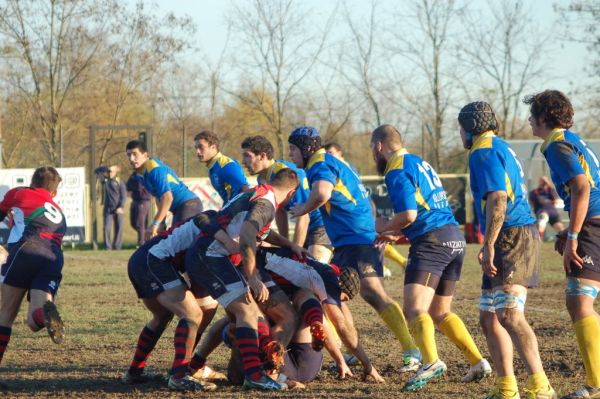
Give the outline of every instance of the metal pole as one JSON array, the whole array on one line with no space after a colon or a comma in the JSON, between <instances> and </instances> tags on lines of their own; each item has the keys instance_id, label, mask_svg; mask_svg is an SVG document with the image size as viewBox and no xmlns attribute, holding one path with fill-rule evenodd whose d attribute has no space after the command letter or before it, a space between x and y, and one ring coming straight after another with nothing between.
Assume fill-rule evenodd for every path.
<instances>
[{"instance_id":1,"label":"metal pole","mask_svg":"<svg viewBox=\"0 0 600 399\"><path fill-rule=\"evenodd\" d=\"M182 133L182 177L186 177L187 154L186 147L186 128L185 124L183 124Z\"/></svg>"}]
</instances>

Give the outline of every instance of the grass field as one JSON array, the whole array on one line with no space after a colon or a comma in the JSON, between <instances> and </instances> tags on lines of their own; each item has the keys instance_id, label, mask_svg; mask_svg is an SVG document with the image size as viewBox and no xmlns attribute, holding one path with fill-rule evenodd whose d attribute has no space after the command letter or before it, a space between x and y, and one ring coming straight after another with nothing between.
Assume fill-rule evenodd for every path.
<instances>
[{"instance_id":1,"label":"grass field","mask_svg":"<svg viewBox=\"0 0 600 399\"><path fill-rule=\"evenodd\" d=\"M386 386L363 383L356 378L340 382L332 374L328 357L319 379L309 385L307 390L267 394L260 392L244 392L239 387L221 386L215 393L183 395L169 391L164 384L125 386L119 383L118 379L130 362L139 332L149 318L149 314L137 299L127 277L126 263L131 251L106 252L102 251L67 251L58 303L67 326L67 335L64 345L54 345L43 331L34 335L24 326L25 305L15 324L12 338L0 368L0 380L9 385L9 391L0 393L0 398L44 396L61 397L127 398L186 397L240 397L355 398L389 398L401 396L416 398L482 398L494 382L490 378L478 384L462 384L458 382L469 366L456 348L441 334L437 334L439 354L449 367L446 375L439 381L428 385L424 391L410 394L400 393L401 388L407 377L397 372L401 361L401 350L382 322L361 299L352 300L351 307L367 351L386 380ZM542 359L552 384L559 393L571 391L584 381L584 371L579 357L573 332L564 305L564 279L559 256L553 252L551 244L543 244L543 269L540 287L530 291L527 303L527 316L539 339ZM462 279L455 298L455 310L463 319L484 354L487 349L478 325L478 299L480 283L480 270L475 258L478 247L469 245ZM157 346L149 361L149 368L167 371L172 359L173 322ZM393 297L401 301L403 273L393 268L394 274L385 284ZM208 362L217 369L225 368L227 351L220 347ZM526 376L523 365L517 358L515 362L519 384L523 387ZM400 247L404 254L408 248Z\"/></svg>"}]
</instances>

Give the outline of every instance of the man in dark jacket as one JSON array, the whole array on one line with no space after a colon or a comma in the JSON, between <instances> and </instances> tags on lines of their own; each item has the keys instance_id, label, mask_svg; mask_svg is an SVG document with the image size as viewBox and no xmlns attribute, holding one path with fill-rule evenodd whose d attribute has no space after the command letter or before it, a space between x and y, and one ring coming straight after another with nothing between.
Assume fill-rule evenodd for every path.
<instances>
[{"instance_id":1,"label":"man in dark jacket","mask_svg":"<svg viewBox=\"0 0 600 399\"><path fill-rule=\"evenodd\" d=\"M127 196L125 183L121 182L118 176L120 168L114 165L109 167L101 167L95 170L104 186L104 195L103 199L104 211L104 239L107 250L115 249L120 250L122 246L122 237L123 225L124 207ZM110 239L112 227L113 223L115 227L114 241Z\"/></svg>"}]
</instances>

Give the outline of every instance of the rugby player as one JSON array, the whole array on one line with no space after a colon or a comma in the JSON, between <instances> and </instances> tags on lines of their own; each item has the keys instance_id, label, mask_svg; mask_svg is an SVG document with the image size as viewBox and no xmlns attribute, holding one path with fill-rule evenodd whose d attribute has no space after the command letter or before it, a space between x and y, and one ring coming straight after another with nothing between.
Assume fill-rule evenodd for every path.
<instances>
[{"instance_id":1,"label":"rugby player","mask_svg":"<svg viewBox=\"0 0 600 399\"><path fill-rule=\"evenodd\" d=\"M235 321L235 334L236 344L240 351L245 376L244 387L250 389L280 390L286 388L285 384L280 384L268 377L261 363L258 342L258 320L261 314L256 302L266 302L269 298L269 290L262 280L256 267L256 252L257 240L264 240L272 244L291 247L301 257L306 250L270 230L270 223L274 220L276 209L284 205L293 195L298 186L298 175L289 168L279 171L269 185L261 185L247 192L238 195L221 209L213 219L214 228L206 232L207 236L199 238L186 253L185 268L193 284L204 285L213 297L222 305ZM232 239L239 241L242 262L241 271L236 268L229 258L230 253L221 243L213 239L210 235L222 227Z\"/></svg>"},{"instance_id":2,"label":"rugby player","mask_svg":"<svg viewBox=\"0 0 600 399\"><path fill-rule=\"evenodd\" d=\"M10 247L8 257L0 270L0 363L5 352L11 336L13 324L26 293L29 301L26 324L33 331L38 331L45 327L52 341L59 345L64 339L64 326L54 302L62 278L63 256L61 245L67 227L64 215L54 199L62 179L54 167L44 166L35 170L29 187L17 187L8 191L0 203L0 221L4 219L12 211L14 223L22 224L17 230L23 233Z\"/></svg>"},{"instance_id":3,"label":"rugby player","mask_svg":"<svg viewBox=\"0 0 600 399\"><path fill-rule=\"evenodd\" d=\"M183 258L187 249L202 232L202 225L210 222L207 214L203 213L156 236L134 252L128 263L128 274L138 296L153 316L140 333L135 353L129 369L121 379L123 383L131 384L161 379L160 375L145 372L145 364L147 359L167 325L175 314L179 319L175 333L175 355L168 384L170 389L187 391L202 390L212 390L217 387L212 384L204 384L192 377L189 369L191 356L195 345L213 316L214 300L203 291L194 286L189 290L181 274L183 270ZM224 231L220 230L214 235L233 253L238 251L237 245Z\"/></svg>"},{"instance_id":4,"label":"rugby player","mask_svg":"<svg viewBox=\"0 0 600 399\"><path fill-rule=\"evenodd\" d=\"M514 152L507 143L495 135L498 127L495 115L490 105L484 102L472 102L463 107L458 116L461 137L464 147L469 150L470 185L481 230L484 235L484 242L479 257L483 272L482 293L480 301L480 320L497 373L496 388L489 394L488 399L519 398L519 393L513 367L513 344L525 365L528 377L525 389L529 398L555 398L556 394L548 381L540 358L537 339L533 330L527 321L524 312L528 287L539 269L539 256L540 238L527 199L527 191L522 167Z\"/></svg>"},{"instance_id":5,"label":"rugby player","mask_svg":"<svg viewBox=\"0 0 600 399\"><path fill-rule=\"evenodd\" d=\"M212 185L223 201L223 205L240 193L247 190L249 186L248 182L239 163L235 160L223 155L219 150L219 139L213 132L205 130L195 135L194 142L197 156L200 162L205 163L209 171L209 177Z\"/></svg>"},{"instance_id":6,"label":"rugby player","mask_svg":"<svg viewBox=\"0 0 600 399\"><path fill-rule=\"evenodd\" d=\"M448 201L441 181L434 169L420 157L410 153L404 148L400 132L392 125L381 125L372 132L370 145L378 173L385 176L385 181L395 214L391 219L379 218L376 222L376 229L384 243L388 237L393 243L399 232L411 241L404 283L404 312L408 320L410 329L423 357L423 365L407 383L403 390L412 391L422 388L429 380L443 374L447 367L439 358L436 346L434 324L462 351L472 367L462 381L478 380L492 373L490 365L482 356L460 317L450 310L456 284L460 278L465 252L466 242L448 205Z\"/></svg>"},{"instance_id":7,"label":"rugby player","mask_svg":"<svg viewBox=\"0 0 600 399\"><path fill-rule=\"evenodd\" d=\"M374 221L368 195L358 175L345 163L328 154L321 146L321 136L315 127L303 126L293 131L288 138L290 159L299 167L305 169L311 188L310 194L306 203L293 206L290 212L297 217L309 213L316 209L320 209L328 236L335 249L332 262L340 267L354 269L361 278L360 294L369 305L374 308L400 342L403 350L403 364L401 371L417 371L420 363L420 353L411 336L400 305L389 296L383 286L383 267L379 249L373 245L376 235Z\"/></svg>"},{"instance_id":8,"label":"rugby player","mask_svg":"<svg viewBox=\"0 0 600 399\"><path fill-rule=\"evenodd\" d=\"M158 159L150 157L145 142L140 140L132 140L126 144L126 154L131 165L147 190L156 200L158 204L158 209L151 223L150 227L146 232L146 240L156 236L169 211L173 214L173 225L199 214L203 210L202 201L192 192L187 187L178 177L172 169Z\"/></svg>"},{"instance_id":9,"label":"rugby player","mask_svg":"<svg viewBox=\"0 0 600 399\"><path fill-rule=\"evenodd\" d=\"M569 226L561 233L556 247L563 257L563 266L566 273L566 306L573 324L586 375L585 385L562 398L569 399L600 398L600 316L594 309L594 302L600 291L600 163L597 155L579 135L569 130L573 123L574 110L570 101L561 91L547 90L528 97L524 101L531 107L529 120L534 135L544 140L541 149L551 170L551 178L569 214Z\"/></svg>"}]
</instances>

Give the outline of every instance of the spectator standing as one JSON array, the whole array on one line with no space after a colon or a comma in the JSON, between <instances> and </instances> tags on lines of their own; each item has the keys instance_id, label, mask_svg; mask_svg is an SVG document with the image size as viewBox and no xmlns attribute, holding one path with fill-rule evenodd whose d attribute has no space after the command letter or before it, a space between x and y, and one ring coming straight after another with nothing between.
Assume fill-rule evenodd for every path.
<instances>
[{"instance_id":1,"label":"spectator standing","mask_svg":"<svg viewBox=\"0 0 600 399\"><path fill-rule=\"evenodd\" d=\"M103 206L104 226L104 241L107 250L120 250L122 247L122 235L123 227L124 207L127 196L126 185L117 177L120 170L119 166L114 165L109 167L101 167L96 169L99 179L104 186ZM115 229L114 237L111 241L111 232L113 224Z\"/></svg>"},{"instance_id":2,"label":"spectator standing","mask_svg":"<svg viewBox=\"0 0 600 399\"><path fill-rule=\"evenodd\" d=\"M139 247L143 245L145 241L145 234L147 223L147 217L150 206L151 194L144 188L143 183L140 179L136 178L136 173L134 172L129 178L126 184L126 188L131 197L132 201L130 207L130 226L137 231L137 246Z\"/></svg>"}]
</instances>

